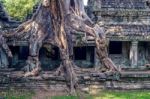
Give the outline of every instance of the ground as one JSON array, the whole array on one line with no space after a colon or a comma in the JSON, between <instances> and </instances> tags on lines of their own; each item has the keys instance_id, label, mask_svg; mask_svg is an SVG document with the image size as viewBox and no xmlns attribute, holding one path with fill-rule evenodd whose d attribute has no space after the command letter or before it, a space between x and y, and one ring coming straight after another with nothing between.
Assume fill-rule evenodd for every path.
<instances>
[{"instance_id":1,"label":"ground","mask_svg":"<svg viewBox=\"0 0 150 99\"><path fill-rule=\"evenodd\" d=\"M61 92L57 92L41 91L34 92L30 91L24 91L26 90L21 91L9 90L11 91L1 92L0 95L1 97L5 97L7 99L79 99L79 97L72 96L68 96L64 94L66 93ZM118 90L120 91L108 90L103 90L98 93L99 94L93 95L85 94L85 99L149 99L150 93L150 91L146 90L142 90L130 91L122 91ZM57 95L59 96L56 96Z\"/></svg>"}]
</instances>

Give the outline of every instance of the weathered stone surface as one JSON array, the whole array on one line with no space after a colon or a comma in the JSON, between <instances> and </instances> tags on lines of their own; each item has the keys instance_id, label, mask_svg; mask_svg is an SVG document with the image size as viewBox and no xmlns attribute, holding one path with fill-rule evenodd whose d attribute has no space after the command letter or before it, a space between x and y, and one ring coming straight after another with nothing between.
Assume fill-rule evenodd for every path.
<instances>
[{"instance_id":1,"label":"weathered stone surface","mask_svg":"<svg viewBox=\"0 0 150 99\"><path fill-rule=\"evenodd\" d=\"M135 73L132 72L132 76L131 73L128 72L124 73L126 72L122 73L121 77L119 81L114 77L116 76L110 76L110 75L105 78L105 80L103 80L104 78L102 77L101 79L101 75L103 74L99 74L92 76L93 75L85 76L86 79L84 79L80 78L80 73L78 77L80 79L79 82L79 86L83 89L81 90L86 91L90 92L92 90L96 90L91 92L92 93L96 93L94 92L103 89L150 89L150 81L149 76L145 76L141 77L140 76L136 76L137 75L136 71ZM39 76L40 77L34 77L26 78L19 76L23 73L19 72L16 72L8 70L7 73L4 71L2 72L1 70L0 75L0 89L8 90L9 88L26 89L36 90L37 89L45 89L58 90L58 91L62 90L66 90L66 83L64 78L62 77L54 76L53 78L52 76L46 79L44 79ZM146 75L146 73L140 73L140 75ZM147 75L150 75L148 72ZM96 78L97 77L99 78Z\"/></svg>"}]
</instances>

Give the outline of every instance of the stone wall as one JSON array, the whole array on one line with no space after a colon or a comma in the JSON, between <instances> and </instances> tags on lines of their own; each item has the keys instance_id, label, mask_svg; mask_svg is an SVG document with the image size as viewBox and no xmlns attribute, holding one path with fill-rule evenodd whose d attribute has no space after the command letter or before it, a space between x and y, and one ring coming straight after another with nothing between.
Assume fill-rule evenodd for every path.
<instances>
[{"instance_id":1,"label":"stone wall","mask_svg":"<svg viewBox=\"0 0 150 99\"><path fill-rule=\"evenodd\" d=\"M96 91L104 89L115 89L124 90L146 89L150 89L150 78L149 80L150 75L149 73L135 72L122 72L120 76L116 74L104 73L97 74L89 72L86 74L78 74L79 80L79 85L81 89L81 90L90 92L96 90ZM0 71L0 88L1 90L20 89L36 90L38 89L43 90L41 89L49 90L47 89L58 91L66 91L67 85L66 87L66 82L64 78L65 77L57 76L52 77L47 75L48 73L49 72L41 74L41 76L37 77L33 77L25 78L21 76L22 74L21 72L7 71ZM46 74L47 76L43 76Z\"/></svg>"}]
</instances>

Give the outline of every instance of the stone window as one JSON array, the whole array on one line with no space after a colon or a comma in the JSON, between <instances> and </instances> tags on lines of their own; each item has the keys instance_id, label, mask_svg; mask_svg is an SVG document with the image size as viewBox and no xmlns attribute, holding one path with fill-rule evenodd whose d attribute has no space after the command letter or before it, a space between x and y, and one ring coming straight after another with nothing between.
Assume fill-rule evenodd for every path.
<instances>
[{"instance_id":1,"label":"stone window","mask_svg":"<svg viewBox=\"0 0 150 99\"><path fill-rule=\"evenodd\" d=\"M18 57L19 51L19 46L9 46L10 49L13 55L13 58L11 59L9 68L19 68L19 66L17 67L19 61Z\"/></svg>"},{"instance_id":2,"label":"stone window","mask_svg":"<svg viewBox=\"0 0 150 99\"><path fill-rule=\"evenodd\" d=\"M74 47L74 59L77 60L86 60L86 47Z\"/></svg>"},{"instance_id":3,"label":"stone window","mask_svg":"<svg viewBox=\"0 0 150 99\"><path fill-rule=\"evenodd\" d=\"M93 46L86 46L84 47L74 47L74 60L76 65L82 68L93 68L95 60L95 47Z\"/></svg>"},{"instance_id":4,"label":"stone window","mask_svg":"<svg viewBox=\"0 0 150 99\"><path fill-rule=\"evenodd\" d=\"M122 42L115 41L111 41L113 42L110 42L109 47L109 54L122 54Z\"/></svg>"},{"instance_id":5,"label":"stone window","mask_svg":"<svg viewBox=\"0 0 150 99\"><path fill-rule=\"evenodd\" d=\"M43 71L50 71L55 69L59 67L61 62L60 59L60 55L59 48L54 46L53 46L49 48L42 47L40 50L39 58L41 63L41 67Z\"/></svg>"},{"instance_id":6,"label":"stone window","mask_svg":"<svg viewBox=\"0 0 150 99\"><path fill-rule=\"evenodd\" d=\"M46 58L51 59L53 61L59 60L60 58L59 48L58 47L54 47L50 49L50 50L43 47L40 49L40 56L38 57L43 58L43 57Z\"/></svg>"},{"instance_id":7,"label":"stone window","mask_svg":"<svg viewBox=\"0 0 150 99\"><path fill-rule=\"evenodd\" d=\"M27 60L27 59L29 55L29 47L27 46L22 46L18 49L20 50L19 53L18 58L19 56L19 60Z\"/></svg>"}]
</instances>

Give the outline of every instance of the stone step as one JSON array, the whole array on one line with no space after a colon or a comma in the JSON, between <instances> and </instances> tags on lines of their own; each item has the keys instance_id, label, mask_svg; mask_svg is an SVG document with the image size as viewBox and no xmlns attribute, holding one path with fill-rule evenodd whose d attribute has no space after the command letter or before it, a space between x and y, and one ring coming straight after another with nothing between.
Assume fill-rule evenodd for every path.
<instances>
[{"instance_id":1,"label":"stone step","mask_svg":"<svg viewBox=\"0 0 150 99\"><path fill-rule=\"evenodd\" d=\"M124 78L126 77L131 78L149 78L150 76L150 71L124 71L126 72L121 72L121 77Z\"/></svg>"},{"instance_id":2,"label":"stone step","mask_svg":"<svg viewBox=\"0 0 150 99\"><path fill-rule=\"evenodd\" d=\"M142 89L147 88L145 89L150 89L150 75L149 71L145 71L141 72L137 71L135 72L122 72L120 76L114 73L109 73L111 72L105 73L83 73L78 75L79 81L79 85L81 85L84 89L84 87L88 87L92 86L92 88L99 88L118 89ZM12 87L22 89L20 88L27 89L33 89L48 88L57 89L61 88L63 89L64 87L67 88L66 86L66 82L63 76L50 76L49 73L47 73L41 77L42 76L34 77L25 78L21 76L19 76L23 74L23 72L18 72L11 70L3 70L5 71L0 71L0 89L7 89ZM116 80L117 76L121 77L118 80L117 78ZM95 85L94 87L91 85ZM45 79L44 77L45 75Z\"/></svg>"},{"instance_id":3,"label":"stone step","mask_svg":"<svg viewBox=\"0 0 150 99\"><path fill-rule=\"evenodd\" d=\"M5 68L7 69L3 68L5 69L0 69L0 73L6 72L10 72L15 70L15 68Z\"/></svg>"},{"instance_id":4,"label":"stone step","mask_svg":"<svg viewBox=\"0 0 150 99\"><path fill-rule=\"evenodd\" d=\"M109 89L117 89L130 90L143 89L150 89L150 81L148 82L141 82L143 81L139 82L122 82L112 81L108 81L106 82L105 83L105 87Z\"/></svg>"},{"instance_id":5,"label":"stone step","mask_svg":"<svg viewBox=\"0 0 150 99\"><path fill-rule=\"evenodd\" d=\"M95 84L93 83L84 84L80 84L78 85L82 88L100 89L119 89L128 90L143 89L150 89L150 81L144 82L140 81L142 82L127 82L111 81L107 81L104 83ZM63 84L56 84L50 85L52 84L48 85L50 84L40 83L37 82L37 84L31 83L21 83L7 84L3 84L1 85L0 83L0 89L4 89L6 90L10 88L25 89L42 89L40 88L47 89L53 89L57 90L58 89L62 89L67 88L67 87L65 83Z\"/></svg>"}]
</instances>

